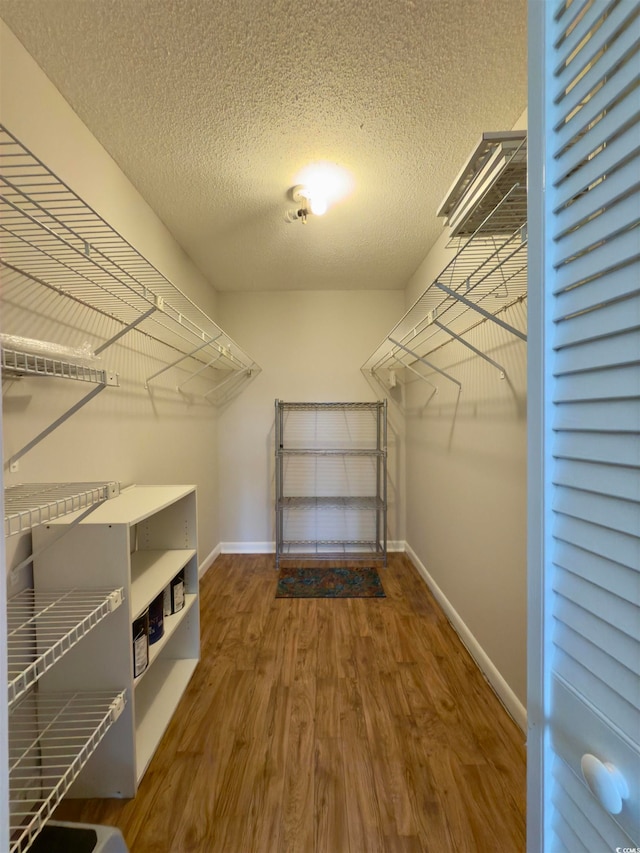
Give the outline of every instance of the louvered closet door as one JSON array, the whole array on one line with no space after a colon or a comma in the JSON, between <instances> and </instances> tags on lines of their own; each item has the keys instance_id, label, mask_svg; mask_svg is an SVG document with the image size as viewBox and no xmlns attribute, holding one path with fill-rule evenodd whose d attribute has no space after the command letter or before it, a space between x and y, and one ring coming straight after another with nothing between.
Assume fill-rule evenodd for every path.
<instances>
[{"instance_id":1,"label":"louvered closet door","mask_svg":"<svg viewBox=\"0 0 640 853\"><path fill-rule=\"evenodd\" d=\"M531 267L530 291L539 292L539 350L533 345L543 372L538 391L541 439L533 442L539 451L540 477L531 456L530 500L542 502L531 513L543 531L539 551L530 548L542 576L531 615L541 626L530 633L533 659L538 661L542 690L534 682L530 698L531 738L530 784L541 786L537 811L531 790L530 850L598 853L640 847L640 110L640 2L636 0L533 0L530 11L531 39L530 81L530 152L538 139L538 150L530 162L530 200L534 233L529 236L530 255L538 254ZM603 766L588 758L611 797L612 814L587 787L581 768L582 758L591 753ZM615 802L625 786L616 784L607 762L617 767L629 786L625 798Z\"/></svg>"}]
</instances>

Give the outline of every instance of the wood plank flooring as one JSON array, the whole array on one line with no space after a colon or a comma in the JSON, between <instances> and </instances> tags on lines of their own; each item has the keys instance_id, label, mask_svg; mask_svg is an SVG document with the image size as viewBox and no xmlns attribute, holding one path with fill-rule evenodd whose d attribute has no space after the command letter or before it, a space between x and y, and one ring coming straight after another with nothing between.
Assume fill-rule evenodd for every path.
<instances>
[{"instance_id":1,"label":"wood plank flooring","mask_svg":"<svg viewBox=\"0 0 640 853\"><path fill-rule=\"evenodd\" d=\"M503 709L406 556L393 553L388 569L380 569L386 599L275 599L276 574L272 556L220 556L204 577L201 588L202 660L134 800L67 801L60 806L56 817L119 826L132 853L419 853L515 853L525 850L525 737Z\"/></svg>"}]
</instances>

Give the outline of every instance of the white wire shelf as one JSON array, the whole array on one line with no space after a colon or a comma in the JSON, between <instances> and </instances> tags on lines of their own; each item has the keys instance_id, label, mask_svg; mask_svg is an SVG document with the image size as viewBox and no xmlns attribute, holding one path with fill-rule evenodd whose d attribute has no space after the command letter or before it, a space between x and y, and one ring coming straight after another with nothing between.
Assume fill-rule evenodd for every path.
<instances>
[{"instance_id":1,"label":"white wire shelf","mask_svg":"<svg viewBox=\"0 0 640 853\"><path fill-rule=\"evenodd\" d=\"M470 330L489 319L526 341L526 330L514 328L499 317L509 308L527 297L527 245L526 220L523 219L513 233L489 236L479 234L467 240L437 278L423 293L362 366L363 373L377 374L381 371L394 371L405 367L414 368L418 362L455 339L472 349L464 337Z\"/></svg>"},{"instance_id":2,"label":"white wire shelf","mask_svg":"<svg viewBox=\"0 0 640 853\"><path fill-rule=\"evenodd\" d=\"M113 723L118 719L125 705L125 692L46 694L33 691L18 704L11 717L9 735L10 853L25 853Z\"/></svg>"},{"instance_id":3,"label":"white wire shelf","mask_svg":"<svg viewBox=\"0 0 640 853\"><path fill-rule=\"evenodd\" d=\"M62 516L96 505L119 494L119 484L115 482L104 482L100 483L38 483L7 486L4 491L5 515L5 537L30 530L34 526L51 521Z\"/></svg>"},{"instance_id":4,"label":"white wire shelf","mask_svg":"<svg viewBox=\"0 0 640 853\"><path fill-rule=\"evenodd\" d=\"M373 457L386 455L386 450L369 449L361 448L281 448L277 450L277 455L288 456L301 456L305 455L322 456L354 456Z\"/></svg>"},{"instance_id":5,"label":"white wire shelf","mask_svg":"<svg viewBox=\"0 0 640 853\"><path fill-rule=\"evenodd\" d=\"M338 410L339 413L343 410L358 410L371 411L375 412L384 407L384 401L364 402L289 402L280 400L276 402L283 411L292 410L298 410L302 411L313 410L327 411L325 410Z\"/></svg>"},{"instance_id":6,"label":"white wire shelf","mask_svg":"<svg viewBox=\"0 0 640 853\"><path fill-rule=\"evenodd\" d=\"M342 560L359 561L386 562L386 552L381 542L373 540L314 540L304 540L284 540L281 544L282 548L279 558L279 563L288 562L292 560L301 561L305 560L324 561Z\"/></svg>"},{"instance_id":7,"label":"white wire shelf","mask_svg":"<svg viewBox=\"0 0 640 853\"><path fill-rule=\"evenodd\" d=\"M437 215L446 217L445 224L451 228L451 237L468 237L481 233L494 234L512 232L527 218L527 160L526 131L513 131L484 133L438 209ZM511 193L509 204L499 207L497 211L492 213L507 193Z\"/></svg>"},{"instance_id":8,"label":"white wire shelf","mask_svg":"<svg viewBox=\"0 0 640 853\"><path fill-rule=\"evenodd\" d=\"M10 711L20 699L37 681L46 672L90 631L123 602L123 589L79 590L42 591L25 590L7 601L8 706Z\"/></svg>"},{"instance_id":9,"label":"white wire shelf","mask_svg":"<svg viewBox=\"0 0 640 853\"><path fill-rule=\"evenodd\" d=\"M381 510L385 507L383 502L378 496L286 496L278 499L278 509L291 509L377 509Z\"/></svg>"},{"instance_id":10,"label":"white wire shelf","mask_svg":"<svg viewBox=\"0 0 640 853\"><path fill-rule=\"evenodd\" d=\"M197 374L212 382L211 392L217 391L227 374L249 375L261 369L210 317L159 271L6 129L0 125L0 260L7 268L117 321L124 329L133 328L170 348L165 369L147 378L148 384L167 369L175 368L180 371L182 385Z\"/></svg>"},{"instance_id":11,"label":"white wire shelf","mask_svg":"<svg viewBox=\"0 0 640 853\"><path fill-rule=\"evenodd\" d=\"M1 349L2 357L2 373L14 377L29 376L52 377L87 382L100 385L119 386L118 375L90 366L78 364L46 356L33 354L26 352L3 348Z\"/></svg>"}]
</instances>

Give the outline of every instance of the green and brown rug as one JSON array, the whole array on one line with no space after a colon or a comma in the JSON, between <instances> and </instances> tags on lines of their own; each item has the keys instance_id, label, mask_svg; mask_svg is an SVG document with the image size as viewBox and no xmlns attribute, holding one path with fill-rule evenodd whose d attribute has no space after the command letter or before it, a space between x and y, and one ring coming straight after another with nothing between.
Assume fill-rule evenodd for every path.
<instances>
[{"instance_id":1,"label":"green and brown rug","mask_svg":"<svg viewBox=\"0 0 640 853\"><path fill-rule=\"evenodd\" d=\"M275 598L337 598L386 597L377 569L372 567L356 568L345 568L323 567L316 568L286 567L280 570Z\"/></svg>"}]
</instances>

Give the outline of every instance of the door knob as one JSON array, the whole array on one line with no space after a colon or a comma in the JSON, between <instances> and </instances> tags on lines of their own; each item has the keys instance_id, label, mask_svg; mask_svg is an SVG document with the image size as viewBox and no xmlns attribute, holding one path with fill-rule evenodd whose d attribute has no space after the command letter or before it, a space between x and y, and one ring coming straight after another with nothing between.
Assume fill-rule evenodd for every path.
<instances>
[{"instance_id":1,"label":"door knob","mask_svg":"<svg viewBox=\"0 0 640 853\"><path fill-rule=\"evenodd\" d=\"M613 764L601 761L593 755L586 753L581 760L581 768L583 776L589 788L594 796L606 811L611 814L619 814L622 810L623 800L629 797L629 789L625 778Z\"/></svg>"}]
</instances>

